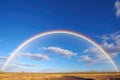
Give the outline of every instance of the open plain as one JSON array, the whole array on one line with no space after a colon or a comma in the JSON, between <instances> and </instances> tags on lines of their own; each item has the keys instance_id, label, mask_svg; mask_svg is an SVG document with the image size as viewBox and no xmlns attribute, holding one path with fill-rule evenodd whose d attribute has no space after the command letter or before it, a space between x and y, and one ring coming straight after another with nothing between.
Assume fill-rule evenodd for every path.
<instances>
[{"instance_id":1,"label":"open plain","mask_svg":"<svg viewBox=\"0 0 120 80\"><path fill-rule=\"evenodd\" d=\"M106 73L100 72L96 72L94 73L90 72L86 73L88 72L78 73L6 73L2 72L1 74L0 72L0 80L120 80L120 73L111 72L107 73L109 72Z\"/></svg>"}]
</instances>

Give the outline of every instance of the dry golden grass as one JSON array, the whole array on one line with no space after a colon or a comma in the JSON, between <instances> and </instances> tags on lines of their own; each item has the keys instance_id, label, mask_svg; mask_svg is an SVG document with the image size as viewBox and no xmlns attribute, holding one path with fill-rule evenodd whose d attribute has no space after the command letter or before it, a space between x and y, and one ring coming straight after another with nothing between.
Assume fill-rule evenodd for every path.
<instances>
[{"instance_id":1,"label":"dry golden grass","mask_svg":"<svg viewBox=\"0 0 120 80\"><path fill-rule=\"evenodd\" d=\"M63 76L73 76L83 78L91 78L95 80L111 80L108 78L120 78L120 73L44 73L46 74L38 73L0 73L0 80L57 80L57 78L59 78Z\"/></svg>"}]
</instances>

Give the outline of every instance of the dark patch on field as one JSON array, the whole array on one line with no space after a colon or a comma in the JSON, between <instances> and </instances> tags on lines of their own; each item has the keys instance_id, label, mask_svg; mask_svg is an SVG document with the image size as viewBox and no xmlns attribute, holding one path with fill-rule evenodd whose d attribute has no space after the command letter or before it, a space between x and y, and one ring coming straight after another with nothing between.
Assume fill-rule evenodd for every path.
<instances>
[{"instance_id":1,"label":"dark patch on field","mask_svg":"<svg viewBox=\"0 0 120 80\"><path fill-rule=\"evenodd\" d=\"M110 78L110 80L120 80L120 78Z\"/></svg>"},{"instance_id":2,"label":"dark patch on field","mask_svg":"<svg viewBox=\"0 0 120 80\"><path fill-rule=\"evenodd\" d=\"M62 77L54 80L95 80L93 79L85 78L81 78L73 76L64 76Z\"/></svg>"}]
</instances>

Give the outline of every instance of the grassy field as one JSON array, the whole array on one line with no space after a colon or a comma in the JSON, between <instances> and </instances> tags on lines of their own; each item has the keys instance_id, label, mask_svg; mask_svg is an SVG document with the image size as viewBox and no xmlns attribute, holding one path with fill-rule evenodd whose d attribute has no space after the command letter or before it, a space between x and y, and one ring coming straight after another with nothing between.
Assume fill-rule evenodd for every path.
<instances>
[{"instance_id":1,"label":"grassy field","mask_svg":"<svg viewBox=\"0 0 120 80\"><path fill-rule=\"evenodd\" d=\"M62 77L67 76L67 77L71 76L74 77L72 76L79 78L88 78L94 80L120 80L120 74L120 73L113 73L115 72L107 73L93 73L87 72L89 73L42 73L44 74L40 73L0 73L0 80L62 80ZM119 79L115 79L115 78L119 78ZM84 79L80 79L78 80L82 80ZM74 80L76 80L75 78Z\"/></svg>"}]
</instances>

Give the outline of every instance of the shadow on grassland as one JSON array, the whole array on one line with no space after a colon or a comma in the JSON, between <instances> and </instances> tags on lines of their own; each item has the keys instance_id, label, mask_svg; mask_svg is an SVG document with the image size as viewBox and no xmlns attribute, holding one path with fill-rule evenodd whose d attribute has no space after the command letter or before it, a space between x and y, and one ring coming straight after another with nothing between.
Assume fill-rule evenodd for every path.
<instances>
[{"instance_id":1,"label":"shadow on grassland","mask_svg":"<svg viewBox=\"0 0 120 80\"><path fill-rule=\"evenodd\" d=\"M55 79L56 80L93 80L95 79L85 78L81 78L73 76L63 76L63 77Z\"/></svg>"}]
</instances>

